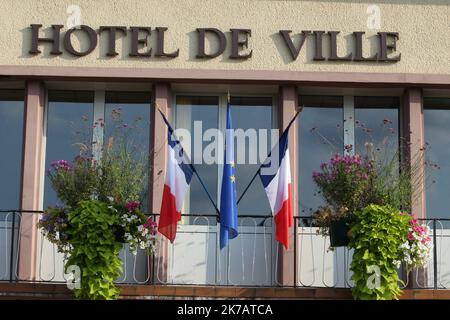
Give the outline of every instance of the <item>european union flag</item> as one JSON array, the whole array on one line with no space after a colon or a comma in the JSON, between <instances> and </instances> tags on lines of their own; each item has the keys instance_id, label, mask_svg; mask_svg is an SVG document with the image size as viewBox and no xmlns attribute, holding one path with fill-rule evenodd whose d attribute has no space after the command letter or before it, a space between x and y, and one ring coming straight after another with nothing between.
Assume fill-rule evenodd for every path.
<instances>
[{"instance_id":1,"label":"european union flag","mask_svg":"<svg viewBox=\"0 0 450 320\"><path fill-rule=\"evenodd\" d=\"M238 216L236 200L236 181L235 172L234 149L234 136L232 126L230 104L228 100L227 109L227 117L225 139L224 163L222 181L220 211L220 248L223 249L228 244L229 240L235 238L238 234Z\"/></svg>"}]
</instances>

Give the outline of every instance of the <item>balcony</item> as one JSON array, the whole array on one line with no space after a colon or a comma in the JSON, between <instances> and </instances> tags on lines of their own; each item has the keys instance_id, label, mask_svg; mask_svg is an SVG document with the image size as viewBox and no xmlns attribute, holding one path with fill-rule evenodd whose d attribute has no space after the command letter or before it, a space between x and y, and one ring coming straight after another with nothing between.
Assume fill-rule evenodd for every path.
<instances>
[{"instance_id":1,"label":"balcony","mask_svg":"<svg viewBox=\"0 0 450 320\"><path fill-rule=\"evenodd\" d=\"M318 235L312 217L296 217L289 250L282 249L274 239L273 220L271 216L239 216L240 236L230 242L230 246L220 252L218 241L219 229L214 215L185 215L179 225L176 240L172 245L162 237L158 238L155 253L148 258L144 252L140 252L134 257L125 246L120 255L124 265L123 273L116 281L121 286L123 298L160 297L255 298L308 298L350 299L352 286L350 266L352 251L345 247L329 251L329 238ZM65 258L63 254L58 253L55 246L43 238L39 233L33 249L29 244L33 230L27 222L37 220L41 212L21 211L0 211L0 297L68 298L70 293L66 286L66 276L63 269ZM432 258L425 268L411 272L408 277L400 268L400 274L404 282L404 298L450 298L450 219L423 219L433 230L434 249Z\"/></svg>"}]
</instances>

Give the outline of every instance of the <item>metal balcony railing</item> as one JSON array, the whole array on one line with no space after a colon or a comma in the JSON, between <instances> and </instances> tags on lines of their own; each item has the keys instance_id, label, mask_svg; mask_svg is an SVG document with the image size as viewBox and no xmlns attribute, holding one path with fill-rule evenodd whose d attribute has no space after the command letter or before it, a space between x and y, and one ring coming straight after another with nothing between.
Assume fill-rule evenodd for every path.
<instances>
[{"instance_id":1,"label":"metal balcony railing","mask_svg":"<svg viewBox=\"0 0 450 320\"><path fill-rule=\"evenodd\" d=\"M337 248L333 251L329 251L329 239L318 234L312 217L295 217L290 250L282 249L275 240L274 225L272 216L239 216L239 236L231 241L229 246L220 251L218 240L220 229L215 215L183 215L178 227L176 240L172 244L162 237L158 236L155 252L149 258L144 252L140 252L135 256L131 254L125 244L120 256L124 264L123 273L116 281L121 284L167 284L245 286L260 286L352 288L350 265L353 251L346 247ZM39 235L36 240L35 265L30 275L30 267L24 264L29 263L32 253L26 245L32 237L36 237L36 229L27 220L37 221L42 212L36 211L2 210L0 214L0 281L7 282L25 281L38 282L67 282L64 267L66 257L57 251L55 246ZM434 246L432 258L425 268L411 272L407 277L402 269L398 272L405 283L404 287L443 289L450 287L450 219L431 219L421 219L431 227ZM159 215L152 215L156 221Z\"/></svg>"}]
</instances>

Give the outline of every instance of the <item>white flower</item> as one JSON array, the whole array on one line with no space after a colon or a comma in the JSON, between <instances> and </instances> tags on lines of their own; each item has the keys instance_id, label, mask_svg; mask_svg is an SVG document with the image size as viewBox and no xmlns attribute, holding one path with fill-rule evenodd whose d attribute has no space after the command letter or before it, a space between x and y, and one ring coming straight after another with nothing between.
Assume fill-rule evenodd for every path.
<instances>
[{"instance_id":1,"label":"white flower","mask_svg":"<svg viewBox=\"0 0 450 320\"><path fill-rule=\"evenodd\" d=\"M145 228L141 225L139 225L137 229L138 229L139 232L142 232L144 229Z\"/></svg>"}]
</instances>

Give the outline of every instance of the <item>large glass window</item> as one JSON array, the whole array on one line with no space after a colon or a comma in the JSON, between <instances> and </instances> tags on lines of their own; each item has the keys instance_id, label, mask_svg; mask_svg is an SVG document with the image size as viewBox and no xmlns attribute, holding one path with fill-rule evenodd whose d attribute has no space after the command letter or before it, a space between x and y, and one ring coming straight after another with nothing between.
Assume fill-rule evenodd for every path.
<instances>
[{"instance_id":1,"label":"large glass window","mask_svg":"<svg viewBox=\"0 0 450 320\"><path fill-rule=\"evenodd\" d=\"M104 145L113 147L114 142L113 136L126 136L127 142L127 152L131 154L137 161L147 161L149 154L150 110L151 92L121 92L111 91L105 93L105 120ZM144 211L148 208L148 188L143 191L142 199Z\"/></svg>"},{"instance_id":2,"label":"large glass window","mask_svg":"<svg viewBox=\"0 0 450 320\"><path fill-rule=\"evenodd\" d=\"M333 154L342 154L344 149L344 135L346 144L351 145L351 149L346 147L347 152L366 155L369 150L380 161L385 163L398 156L399 144L399 97L389 97L351 96L344 101L344 96L307 96L300 96L299 103L304 108L300 115L299 136L299 168L300 172L299 191L299 215L308 215L324 203L312 179L312 172L319 169L320 164L329 160ZM348 118L344 119L344 110L345 110Z\"/></svg>"},{"instance_id":3,"label":"large glass window","mask_svg":"<svg viewBox=\"0 0 450 320\"><path fill-rule=\"evenodd\" d=\"M343 98L336 96L301 96L298 103L305 108L299 115L299 170L299 215L309 215L320 206L323 205L323 201L318 193L312 178L312 172L319 169L321 163L327 161L335 154L342 154L344 145L343 138Z\"/></svg>"},{"instance_id":4,"label":"large glass window","mask_svg":"<svg viewBox=\"0 0 450 320\"><path fill-rule=\"evenodd\" d=\"M399 139L399 97L355 97L355 152L361 154L367 154L368 149L372 148L379 156L381 161L390 161L394 155L398 155Z\"/></svg>"},{"instance_id":5,"label":"large glass window","mask_svg":"<svg viewBox=\"0 0 450 320\"><path fill-rule=\"evenodd\" d=\"M0 90L0 147L1 151L0 164L0 209L19 209L20 205L21 170L22 164L23 130L24 104L24 95L23 90L9 90Z\"/></svg>"},{"instance_id":6,"label":"large glass window","mask_svg":"<svg viewBox=\"0 0 450 320\"><path fill-rule=\"evenodd\" d=\"M236 189L238 197L240 196L256 172L270 150L271 145L272 113L272 97L231 97L231 108L233 128L236 130L242 129L246 134L244 143L235 138L235 156L237 157L236 172ZM249 188L239 204L238 209L239 215L271 215L271 210L263 185L258 177ZM263 129L266 133L262 132Z\"/></svg>"},{"instance_id":7,"label":"large glass window","mask_svg":"<svg viewBox=\"0 0 450 320\"><path fill-rule=\"evenodd\" d=\"M450 98L425 98L424 101L425 112L424 110L425 139L429 144L427 151L427 156L432 162L440 168L437 170L427 170L428 175L427 180L426 199L427 217L434 218L444 217L450 218L450 202L449 198L450 182Z\"/></svg>"},{"instance_id":8,"label":"large glass window","mask_svg":"<svg viewBox=\"0 0 450 320\"><path fill-rule=\"evenodd\" d=\"M82 91L49 91L48 96L47 125L46 158L46 168L49 167L52 161L64 159L65 160L71 161L80 153L80 149L84 145L89 148L92 141L93 111L94 105L94 92ZM50 205L60 204L60 203L46 176L44 195L44 208Z\"/></svg>"},{"instance_id":9,"label":"large glass window","mask_svg":"<svg viewBox=\"0 0 450 320\"><path fill-rule=\"evenodd\" d=\"M177 96L176 101L176 128L186 129L190 134L190 141L184 140L182 136L179 137L184 148L205 184L215 202L217 198L218 169L217 162L217 154L214 163L205 163L202 155L206 147L212 143L216 145L217 151L217 142L212 137L212 141L203 141L202 137L207 129L217 129L219 121L218 115L219 105L219 97L215 96ZM215 215L216 211L204 191L198 179L193 177L190 184L189 195L185 198L184 205L184 213L195 215Z\"/></svg>"},{"instance_id":10,"label":"large glass window","mask_svg":"<svg viewBox=\"0 0 450 320\"><path fill-rule=\"evenodd\" d=\"M176 129L186 129L190 134L190 141L183 140L183 136L179 137L181 141L214 201L219 201L218 192L220 188L220 167L217 163L224 160L217 158L223 155L220 151L224 146L218 145L214 134L209 134L207 130L212 129L216 130L225 127L226 103L219 104L221 100L219 96L176 96ZM241 132L240 138L235 137L236 177L237 195L240 196L270 150L273 116L272 97L254 97L234 96L230 100L233 128ZM239 215L270 215L270 207L262 184L257 178L252 184L240 203L238 207ZM189 196L184 201L184 213L195 215L214 215L216 212L197 178L195 177L191 180ZM212 155L211 159L207 159L202 155ZM259 129L266 130L262 137ZM210 153L214 148L217 152Z\"/></svg>"},{"instance_id":11,"label":"large glass window","mask_svg":"<svg viewBox=\"0 0 450 320\"><path fill-rule=\"evenodd\" d=\"M129 128L128 132L131 145L134 149L132 154L148 154L149 148L150 105L151 97L150 92L106 92L105 101L105 137L104 141L107 142L109 137L113 134L115 130L121 130Z\"/></svg>"}]
</instances>

